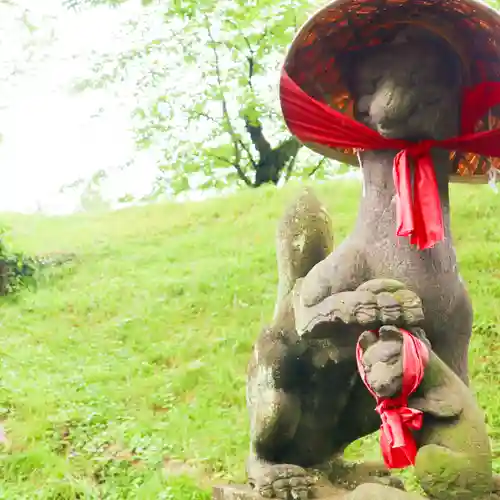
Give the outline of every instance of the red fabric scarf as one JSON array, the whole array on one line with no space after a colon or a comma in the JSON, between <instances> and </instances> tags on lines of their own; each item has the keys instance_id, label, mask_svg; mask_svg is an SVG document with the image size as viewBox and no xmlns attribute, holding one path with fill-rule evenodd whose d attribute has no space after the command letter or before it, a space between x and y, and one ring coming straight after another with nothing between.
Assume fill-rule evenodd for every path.
<instances>
[{"instance_id":1,"label":"red fabric scarf","mask_svg":"<svg viewBox=\"0 0 500 500\"><path fill-rule=\"evenodd\" d=\"M408 398L417 388L421 382L424 375L424 370L429 358L428 348L424 343L405 330L401 329L403 337L403 378L401 395L395 398L378 398L367 382L366 375L362 363L363 352L358 342L356 349L356 357L359 373L364 383L370 392L377 400L376 410L380 415L382 423L380 429L380 444L385 464L389 469L404 468L414 464L417 451L416 444L411 431L421 429L424 414L419 410L408 408Z\"/></svg>"},{"instance_id":2,"label":"red fabric scarf","mask_svg":"<svg viewBox=\"0 0 500 500\"><path fill-rule=\"evenodd\" d=\"M439 194L430 150L434 147L495 157L500 157L500 128L473 134L474 127L478 120L484 116L490 108L500 103L500 82L486 82L465 89L463 94L461 124L462 136L441 141L427 140L416 143L404 140L388 139L361 123L308 96L283 70L281 77L281 106L289 129L300 141L319 144L333 148L353 148L361 150L372 150L395 149L401 151L395 156L393 174L396 191L397 211L397 236L409 236L410 242L420 249L430 248L444 238L444 232ZM410 160L415 161L414 190L412 194L410 178Z\"/></svg>"}]
</instances>

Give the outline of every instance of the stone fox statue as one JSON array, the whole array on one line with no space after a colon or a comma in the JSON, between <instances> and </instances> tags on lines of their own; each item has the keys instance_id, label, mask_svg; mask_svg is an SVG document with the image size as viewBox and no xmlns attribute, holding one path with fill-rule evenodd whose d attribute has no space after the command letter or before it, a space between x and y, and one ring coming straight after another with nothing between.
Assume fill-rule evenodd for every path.
<instances>
[{"instance_id":1,"label":"stone fox statue","mask_svg":"<svg viewBox=\"0 0 500 500\"><path fill-rule=\"evenodd\" d=\"M375 403L359 379L356 369L355 346L359 335L367 329L393 324L406 328L419 325L424 329L436 354L468 386L467 355L473 320L470 299L459 273L450 228L448 181L453 167L448 151L436 149L431 151L445 235L431 248L419 249L395 234L397 218L393 163L397 150L361 150L359 156L363 178L363 194L353 232L330 253L331 230L320 204L309 191L288 209L280 226L278 248L279 276L279 298L272 323L262 331L254 346L248 372L247 393L251 448L247 468L249 480L265 498L307 498L312 484L305 469L327 462L354 440L378 430L380 420L374 410ZM425 32L410 28L389 40L340 61L345 83L354 100L354 117L386 138L399 138L413 141L454 137L460 134L460 90L462 83L461 61L445 42ZM307 234L315 234L313 244Z\"/></svg>"},{"instance_id":2,"label":"stone fox statue","mask_svg":"<svg viewBox=\"0 0 500 500\"><path fill-rule=\"evenodd\" d=\"M472 393L450 368L431 350L426 348L427 359L414 392L407 397L403 406L423 412L421 427L413 432L415 443L415 473L425 493L431 498L442 500L464 500L485 499L492 492L493 486L491 449L483 412L478 406ZM404 381L413 375L406 365L412 360L405 359L404 342L411 342L408 332L405 339L398 327L384 326L376 333L369 331L363 333L359 340L361 373L374 395L379 401L394 402L403 394ZM425 336L417 329L413 333L416 342ZM410 358L412 350L407 348Z\"/></svg>"}]
</instances>

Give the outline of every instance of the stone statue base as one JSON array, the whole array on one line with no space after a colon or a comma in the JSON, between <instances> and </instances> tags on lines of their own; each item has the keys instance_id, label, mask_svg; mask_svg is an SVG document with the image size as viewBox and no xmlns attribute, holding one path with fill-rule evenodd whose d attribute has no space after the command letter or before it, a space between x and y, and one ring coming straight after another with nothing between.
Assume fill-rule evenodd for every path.
<instances>
[{"instance_id":1,"label":"stone statue base","mask_svg":"<svg viewBox=\"0 0 500 500\"><path fill-rule=\"evenodd\" d=\"M268 500L253 491L251 487L247 485L225 485L221 486L215 486L213 489L213 500ZM315 492L314 498L321 500L338 500L347 493L347 490L338 488L325 486L317 488Z\"/></svg>"},{"instance_id":2,"label":"stone statue base","mask_svg":"<svg viewBox=\"0 0 500 500\"><path fill-rule=\"evenodd\" d=\"M403 491L399 489L374 483L365 483L360 485L353 490L337 487L330 484L318 484L310 498L312 500L418 500L426 500L427 497L423 497L415 493ZM212 500L268 500L254 492L249 485L220 485L213 488ZM496 491L483 500L500 500L500 495Z\"/></svg>"},{"instance_id":3,"label":"stone statue base","mask_svg":"<svg viewBox=\"0 0 500 500\"><path fill-rule=\"evenodd\" d=\"M349 462L341 460L332 460L321 467L306 469L311 477L315 478L313 489L310 496L311 500L369 500L373 499L388 500L424 500L421 496L404 492L404 484L399 478L390 475L390 473L381 463L368 461L363 463ZM269 500L256 493L250 485L220 485L213 488L213 500Z\"/></svg>"},{"instance_id":4,"label":"stone statue base","mask_svg":"<svg viewBox=\"0 0 500 500\"><path fill-rule=\"evenodd\" d=\"M426 500L422 496L387 486L371 483L365 483L350 491L346 489L327 485L319 485L314 492L310 500L411 500ZM268 500L254 492L250 486L246 485L225 485L213 487L213 500Z\"/></svg>"}]
</instances>

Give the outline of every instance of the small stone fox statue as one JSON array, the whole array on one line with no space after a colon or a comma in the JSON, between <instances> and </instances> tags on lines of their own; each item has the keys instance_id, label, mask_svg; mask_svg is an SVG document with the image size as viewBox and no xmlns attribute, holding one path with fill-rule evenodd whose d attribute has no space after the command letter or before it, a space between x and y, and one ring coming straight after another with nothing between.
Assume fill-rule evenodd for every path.
<instances>
[{"instance_id":1,"label":"small stone fox statue","mask_svg":"<svg viewBox=\"0 0 500 500\"><path fill-rule=\"evenodd\" d=\"M377 332L367 331L360 336L357 348L358 367L363 381L377 401L377 410L381 416L381 446L385 461L390 468L401 468L414 464L416 477L425 493L431 498L441 500L468 500L490 498L493 488L492 461L490 444L483 414L470 390L460 379L431 349L422 329L414 328L411 333L393 326L383 326Z\"/></svg>"}]
</instances>

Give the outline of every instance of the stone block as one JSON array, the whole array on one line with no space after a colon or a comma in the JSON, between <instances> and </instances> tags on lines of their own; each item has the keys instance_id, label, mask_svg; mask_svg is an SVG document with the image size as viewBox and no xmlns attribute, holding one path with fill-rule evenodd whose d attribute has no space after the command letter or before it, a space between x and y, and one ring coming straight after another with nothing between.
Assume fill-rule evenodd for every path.
<instances>
[{"instance_id":1,"label":"stone block","mask_svg":"<svg viewBox=\"0 0 500 500\"><path fill-rule=\"evenodd\" d=\"M213 500L270 500L264 498L253 491L251 487L247 485L219 485L213 487ZM339 500L344 497L347 491L342 489L336 488L332 486L321 486L316 487L312 499L325 500Z\"/></svg>"}]
</instances>

